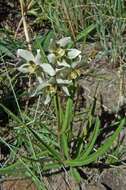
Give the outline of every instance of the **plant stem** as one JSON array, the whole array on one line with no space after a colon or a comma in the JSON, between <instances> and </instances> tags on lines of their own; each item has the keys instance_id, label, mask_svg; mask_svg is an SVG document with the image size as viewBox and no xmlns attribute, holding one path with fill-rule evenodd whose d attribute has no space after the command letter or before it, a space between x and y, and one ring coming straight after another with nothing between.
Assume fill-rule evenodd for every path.
<instances>
[{"instance_id":1,"label":"plant stem","mask_svg":"<svg viewBox=\"0 0 126 190\"><path fill-rule=\"evenodd\" d=\"M56 114L57 123L58 127L57 134L58 138L58 142L60 143L60 139L61 125L62 121L61 120L61 108L59 98L57 92L54 97L54 103Z\"/></svg>"}]
</instances>

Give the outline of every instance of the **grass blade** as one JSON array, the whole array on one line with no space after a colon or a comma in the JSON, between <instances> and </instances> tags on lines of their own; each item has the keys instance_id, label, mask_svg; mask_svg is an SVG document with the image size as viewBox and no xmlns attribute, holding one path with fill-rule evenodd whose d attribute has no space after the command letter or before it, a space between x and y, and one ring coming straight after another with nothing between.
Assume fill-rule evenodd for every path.
<instances>
[{"instance_id":1,"label":"grass blade","mask_svg":"<svg viewBox=\"0 0 126 190\"><path fill-rule=\"evenodd\" d=\"M36 139L43 144L43 145L51 154L55 159L61 162L62 161L62 157L60 156L59 152L56 151L56 150L45 143L37 132L35 132L32 128L28 127L29 131L33 134Z\"/></svg>"},{"instance_id":2,"label":"grass blade","mask_svg":"<svg viewBox=\"0 0 126 190\"><path fill-rule=\"evenodd\" d=\"M23 123L21 119L14 114L7 108L2 104L0 102L0 107L2 107L5 112L10 116L12 117L10 118L12 118L18 123L22 124L23 126Z\"/></svg>"},{"instance_id":3,"label":"grass blade","mask_svg":"<svg viewBox=\"0 0 126 190\"><path fill-rule=\"evenodd\" d=\"M77 41L79 41L86 38L91 31L95 29L96 25L95 27L95 24L92 24L89 26L77 35Z\"/></svg>"}]
</instances>

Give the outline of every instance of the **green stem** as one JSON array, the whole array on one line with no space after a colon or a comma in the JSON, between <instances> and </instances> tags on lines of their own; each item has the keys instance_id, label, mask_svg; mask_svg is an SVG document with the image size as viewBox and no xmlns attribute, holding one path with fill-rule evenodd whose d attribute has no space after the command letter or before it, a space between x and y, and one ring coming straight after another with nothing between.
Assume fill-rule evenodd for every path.
<instances>
[{"instance_id":1,"label":"green stem","mask_svg":"<svg viewBox=\"0 0 126 190\"><path fill-rule=\"evenodd\" d=\"M58 137L58 141L60 144L60 137L62 122L62 110L60 102L60 100L57 93L56 94L54 97L54 103L56 114L57 123L58 127L57 133Z\"/></svg>"}]
</instances>

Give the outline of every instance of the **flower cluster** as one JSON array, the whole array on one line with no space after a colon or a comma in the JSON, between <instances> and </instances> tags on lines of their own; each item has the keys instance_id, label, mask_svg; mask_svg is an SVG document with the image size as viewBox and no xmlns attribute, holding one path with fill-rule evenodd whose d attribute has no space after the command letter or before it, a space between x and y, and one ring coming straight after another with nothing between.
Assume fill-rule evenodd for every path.
<instances>
[{"instance_id":1,"label":"flower cluster","mask_svg":"<svg viewBox=\"0 0 126 190\"><path fill-rule=\"evenodd\" d=\"M29 50L18 49L17 54L20 57L26 60L26 63L18 67L18 70L23 73L27 73L36 75L37 80L38 78L39 84L36 89L35 94L40 92L44 89L46 90L47 94L46 101L45 99L45 104L49 103L51 99L51 96L57 92L62 90L65 94L65 95L70 96L69 88L72 84L75 79L77 79L80 74L80 69L79 69L81 61L81 53L82 52L77 49L73 48L68 48L69 43L71 42L71 38L69 37L65 37L56 42L53 40L50 41L49 52L47 56L48 62L49 63L43 63L41 57L41 53L39 49L38 48L37 53L35 57Z\"/></svg>"}]
</instances>

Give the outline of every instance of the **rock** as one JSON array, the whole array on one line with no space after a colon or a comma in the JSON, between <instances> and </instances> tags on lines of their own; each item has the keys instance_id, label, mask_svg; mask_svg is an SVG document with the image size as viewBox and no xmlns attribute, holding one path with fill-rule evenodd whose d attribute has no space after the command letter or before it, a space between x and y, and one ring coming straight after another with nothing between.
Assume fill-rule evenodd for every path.
<instances>
[{"instance_id":1,"label":"rock","mask_svg":"<svg viewBox=\"0 0 126 190\"><path fill-rule=\"evenodd\" d=\"M108 169L103 172L100 178L100 183L104 185L107 188L105 189L116 190L126 190L126 170L121 168L110 168L112 169Z\"/></svg>"},{"instance_id":2,"label":"rock","mask_svg":"<svg viewBox=\"0 0 126 190\"><path fill-rule=\"evenodd\" d=\"M4 190L27 190L25 189L30 190L37 190L34 184L29 180L9 180L7 181L2 184L1 184L0 188Z\"/></svg>"}]
</instances>

